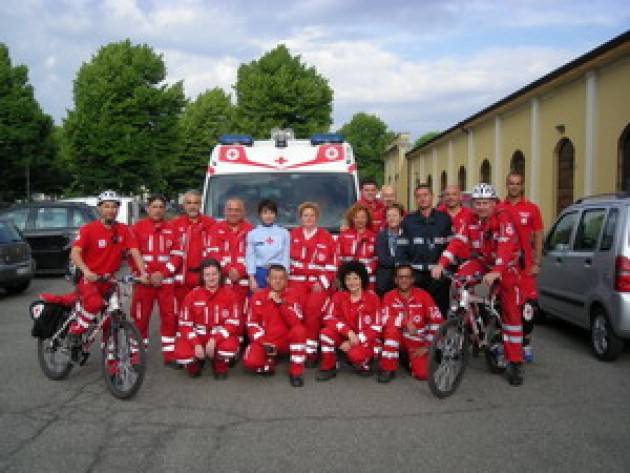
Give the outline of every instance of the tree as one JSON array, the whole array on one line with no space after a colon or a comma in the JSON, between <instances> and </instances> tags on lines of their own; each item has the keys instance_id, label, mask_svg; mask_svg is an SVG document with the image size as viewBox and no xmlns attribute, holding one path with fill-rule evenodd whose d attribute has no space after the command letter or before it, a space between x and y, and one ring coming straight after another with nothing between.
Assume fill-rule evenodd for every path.
<instances>
[{"instance_id":1,"label":"tree","mask_svg":"<svg viewBox=\"0 0 630 473\"><path fill-rule=\"evenodd\" d=\"M175 163L169 183L171 187L180 191L186 189L199 188L203 182L212 148L216 145L218 137L232 131L234 126L234 107L231 102L230 95L219 88L214 88L198 96L196 100L187 104L181 117L179 124L182 141L181 150Z\"/></svg>"},{"instance_id":2,"label":"tree","mask_svg":"<svg viewBox=\"0 0 630 473\"><path fill-rule=\"evenodd\" d=\"M39 186L33 170L38 169L44 170L48 168L48 163L54 156L54 149L50 138L53 127L52 117L43 113L38 103L35 99L33 89L28 80L28 70L26 66L12 66L7 46L0 42L0 163L4 180L0 186L0 201L8 201L20 198L30 198L31 189L46 190Z\"/></svg>"},{"instance_id":3,"label":"tree","mask_svg":"<svg viewBox=\"0 0 630 473\"><path fill-rule=\"evenodd\" d=\"M331 119L333 92L326 79L319 74L314 67L308 67L302 63L300 56L292 56L286 46L281 45L248 64L239 66L235 88L237 100L237 117L240 130L257 138L268 138L270 130L275 127L291 128L295 131L296 137L308 137L314 133L327 131L332 123Z\"/></svg>"},{"instance_id":4,"label":"tree","mask_svg":"<svg viewBox=\"0 0 630 473\"><path fill-rule=\"evenodd\" d=\"M389 131L387 125L379 118L375 115L360 112L355 114L349 123L345 124L339 131L350 144L352 145L357 163L359 172L361 178L373 178L380 184L383 179L383 162L382 157L386 147L396 135L393 132Z\"/></svg>"},{"instance_id":5,"label":"tree","mask_svg":"<svg viewBox=\"0 0 630 473\"><path fill-rule=\"evenodd\" d=\"M161 55L157 55L148 45L132 45L129 40L108 44L100 49L90 62L82 65L75 80L73 89L75 109L69 112L64 124L64 148L75 175L74 191L93 194L104 188L111 188L127 193L135 193L145 189L153 191L164 191L167 187L166 175L170 174L174 159L179 148L178 119L185 102L181 81L171 86L164 84L166 69Z\"/></svg>"},{"instance_id":6,"label":"tree","mask_svg":"<svg viewBox=\"0 0 630 473\"><path fill-rule=\"evenodd\" d=\"M414 144L414 148L418 148L419 147L441 134L441 132L439 131L430 131L418 137Z\"/></svg>"}]
</instances>

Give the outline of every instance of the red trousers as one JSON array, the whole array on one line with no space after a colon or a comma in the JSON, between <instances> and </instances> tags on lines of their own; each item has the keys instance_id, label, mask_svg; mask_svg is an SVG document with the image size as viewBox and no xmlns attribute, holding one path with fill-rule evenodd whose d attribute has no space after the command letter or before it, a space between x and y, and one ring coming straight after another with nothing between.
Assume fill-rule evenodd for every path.
<instances>
[{"instance_id":1,"label":"red trousers","mask_svg":"<svg viewBox=\"0 0 630 473\"><path fill-rule=\"evenodd\" d=\"M304 324L306 331L306 355L308 359L313 361L317 359L318 343L320 331L322 326L322 310L330 293L327 289L317 293L312 291L313 282L290 281L288 286L296 289L299 292L304 314Z\"/></svg>"},{"instance_id":2,"label":"red trousers","mask_svg":"<svg viewBox=\"0 0 630 473\"><path fill-rule=\"evenodd\" d=\"M71 333L79 335L83 333L93 324L97 322L97 317L107 302L103 299L107 291L112 287L112 283L106 282L90 282L82 278L76 286L79 294L79 299L81 308L78 319L71 324L69 331Z\"/></svg>"},{"instance_id":3,"label":"red trousers","mask_svg":"<svg viewBox=\"0 0 630 473\"><path fill-rule=\"evenodd\" d=\"M418 337L407 334L401 334L402 330L396 327L389 326L384 328L384 344L379 366L382 371L393 371L397 370L399 363L399 352L401 349L406 351L409 362L410 371L412 376L421 380L426 380L428 373L428 352L419 356L415 353L418 348L424 347L428 348L428 344Z\"/></svg>"},{"instance_id":4,"label":"red trousers","mask_svg":"<svg viewBox=\"0 0 630 473\"><path fill-rule=\"evenodd\" d=\"M240 305L241 323L240 327L241 331L239 338L243 341L246 331L247 304L249 292L249 286L247 285L241 284L242 279L237 285L230 282L226 282L226 287L228 287L232 290L236 297Z\"/></svg>"},{"instance_id":5,"label":"red trousers","mask_svg":"<svg viewBox=\"0 0 630 473\"><path fill-rule=\"evenodd\" d=\"M211 338L215 338L216 342L214 354L214 358L212 359L213 369L215 373L226 373L229 368L229 363L236 355L239 348L239 340L236 336L231 336L225 339L217 335L197 335L198 342L199 340L205 352L206 345ZM195 351L195 347L193 343L182 336L177 336L175 344L175 358L179 364L186 365L190 365L196 362Z\"/></svg>"},{"instance_id":6,"label":"red trousers","mask_svg":"<svg viewBox=\"0 0 630 473\"><path fill-rule=\"evenodd\" d=\"M265 335L249 344L245 351L243 359L243 363L246 368L259 373L274 372L276 363L276 356L267 354L264 345L268 343L274 345L278 354L283 355L290 354L289 376L298 376L302 375L304 370L305 354L305 344L306 338L304 326L296 325L290 329L286 335L281 337L272 339Z\"/></svg>"},{"instance_id":7,"label":"red trousers","mask_svg":"<svg viewBox=\"0 0 630 473\"><path fill-rule=\"evenodd\" d=\"M523 334L521 308L523 301L521 297L521 279L519 271L513 267L504 271L500 280L499 296L501 307L501 316L504 351L508 362L523 362L522 347ZM477 273L485 274L488 270L477 260L469 260L461 265L457 273L458 276L471 276Z\"/></svg>"},{"instance_id":8,"label":"red trousers","mask_svg":"<svg viewBox=\"0 0 630 473\"><path fill-rule=\"evenodd\" d=\"M343 336L332 326L328 325L323 328L320 334L321 352L320 369L324 371L336 368L336 350L347 338ZM368 369L369 363L375 354L374 343L368 342L356 345L350 348L346 353L348 359L352 365L356 368L364 370Z\"/></svg>"},{"instance_id":9,"label":"red trousers","mask_svg":"<svg viewBox=\"0 0 630 473\"><path fill-rule=\"evenodd\" d=\"M537 286L536 277L529 274L529 270L527 269L521 273L520 278L521 295L522 295L523 302L529 300L537 300Z\"/></svg>"},{"instance_id":10,"label":"red trousers","mask_svg":"<svg viewBox=\"0 0 630 473\"><path fill-rule=\"evenodd\" d=\"M159 287L147 286L149 285L135 284L131 304L131 314L138 329L146 345L148 345L148 332L149 322L155 301L158 303L160 316L160 329L163 358L166 363L174 360L175 340L177 324L177 317L175 311L175 299L174 286L171 284L164 284Z\"/></svg>"}]
</instances>

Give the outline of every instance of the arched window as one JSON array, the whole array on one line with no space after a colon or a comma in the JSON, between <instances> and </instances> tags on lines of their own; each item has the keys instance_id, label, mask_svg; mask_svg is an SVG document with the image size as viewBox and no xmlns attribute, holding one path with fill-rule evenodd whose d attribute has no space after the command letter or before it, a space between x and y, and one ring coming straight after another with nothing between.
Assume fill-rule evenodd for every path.
<instances>
[{"instance_id":1,"label":"arched window","mask_svg":"<svg viewBox=\"0 0 630 473\"><path fill-rule=\"evenodd\" d=\"M560 141L556 147L557 164L556 181L556 211L558 215L566 207L573 203L574 197L574 185L575 155L574 146L570 140L565 138Z\"/></svg>"},{"instance_id":2,"label":"arched window","mask_svg":"<svg viewBox=\"0 0 630 473\"><path fill-rule=\"evenodd\" d=\"M511 159L510 166L510 171L514 171L520 173L523 177L523 181L525 177L525 157L521 150L516 150L513 154Z\"/></svg>"},{"instance_id":3,"label":"arched window","mask_svg":"<svg viewBox=\"0 0 630 473\"><path fill-rule=\"evenodd\" d=\"M458 171L458 184L461 191L465 191L467 183L466 182L466 170L464 166L460 166L460 167Z\"/></svg>"},{"instance_id":4,"label":"arched window","mask_svg":"<svg viewBox=\"0 0 630 473\"><path fill-rule=\"evenodd\" d=\"M431 174L429 174L427 178L427 182L426 182L429 187L433 190L433 183Z\"/></svg>"},{"instance_id":5,"label":"arched window","mask_svg":"<svg viewBox=\"0 0 630 473\"><path fill-rule=\"evenodd\" d=\"M617 182L617 187L619 191L623 191L630 192L630 123L622 133L619 140L618 176Z\"/></svg>"},{"instance_id":6,"label":"arched window","mask_svg":"<svg viewBox=\"0 0 630 473\"><path fill-rule=\"evenodd\" d=\"M440 182L440 191L443 192L447 185L447 175L446 171L444 171L441 173Z\"/></svg>"},{"instance_id":7,"label":"arched window","mask_svg":"<svg viewBox=\"0 0 630 473\"><path fill-rule=\"evenodd\" d=\"M482 163L481 167L480 168L480 178L481 182L487 183L490 184L491 182L491 167L490 163L486 158Z\"/></svg>"}]
</instances>

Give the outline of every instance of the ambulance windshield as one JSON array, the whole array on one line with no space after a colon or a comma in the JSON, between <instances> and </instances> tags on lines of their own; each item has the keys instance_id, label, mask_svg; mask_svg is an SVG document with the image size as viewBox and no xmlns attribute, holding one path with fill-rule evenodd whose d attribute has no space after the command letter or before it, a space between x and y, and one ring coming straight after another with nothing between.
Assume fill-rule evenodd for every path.
<instances>
[{"instance_id":1,"label":"ambulance windshield","mask_svg":"<svg viewBox=\"0 0 630 473\"><path fill-rule=\"evenodd\" d=\"M223 210L226 200L232 197L239 197L245 202L247 218L253 224L259 223L257 212L258 202L263 199L272 199L277 203L279 211L276 223L289 228L299 225L297 210L301 203L311 201L319 204L321 212L319 226L337 232L343 220L345 212L356 200L356 190L352 174L342 173L253 173L245 174L211 176L208 181L205 208L205 213L214 217L223 218Z\"/></svg>"}]
</instances>

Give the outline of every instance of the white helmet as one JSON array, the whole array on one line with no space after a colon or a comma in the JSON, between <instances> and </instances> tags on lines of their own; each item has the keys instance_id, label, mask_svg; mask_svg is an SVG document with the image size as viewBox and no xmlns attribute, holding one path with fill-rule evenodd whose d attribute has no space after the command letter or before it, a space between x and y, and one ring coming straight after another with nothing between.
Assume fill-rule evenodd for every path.
<instances>
[{"instance_id":1,"label":"white helmet","mask_svg":"<svg viewBox=\"0 0 630 473\"><path fill-rule=\"evenodd\" d=\"M97 205L99 206L104 202L116 202L119 206L121 202L120 198L116 192L112 190L105 190L98 195L97 201Z\"/></svg>"},{"instance_id":2,"label":"white helmet","mask_svg":"<svg viewBox=\"0 0 630 473\"><path fill-rule=\"evenodd\" d=\"M498 197L495 189L492 185L485 183L481 183L473 187L471 195L471 199L498 199Z\"/></svg>"}]
</instances>

